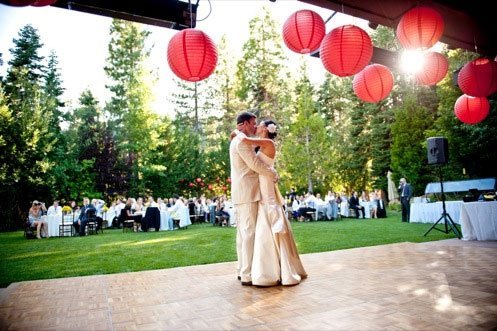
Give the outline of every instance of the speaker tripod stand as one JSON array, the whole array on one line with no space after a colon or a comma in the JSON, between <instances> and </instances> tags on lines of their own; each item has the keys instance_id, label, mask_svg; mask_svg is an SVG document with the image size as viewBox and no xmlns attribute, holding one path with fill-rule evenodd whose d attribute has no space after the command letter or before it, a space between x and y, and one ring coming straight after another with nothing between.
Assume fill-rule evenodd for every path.
<instances>
[{"instance_id":1,"label":"speaker tripod stand","mask_svg":"<svg viewBox=\"0 0 497 331\"><path fill-rule=\"evenodd\" d=\"M445 197L443 186L442 166L439 166L439 175L441 188L442 202L443 211L441 216L430 228L424 235L425 236L432 230L434 229L447 234L452 230L456 236L461 240L461 234L458 229L456 225L449 214L446 210ZM435 227L443 220L444 222L444 229L442 229Z\"/></svg>"}]
</instances>

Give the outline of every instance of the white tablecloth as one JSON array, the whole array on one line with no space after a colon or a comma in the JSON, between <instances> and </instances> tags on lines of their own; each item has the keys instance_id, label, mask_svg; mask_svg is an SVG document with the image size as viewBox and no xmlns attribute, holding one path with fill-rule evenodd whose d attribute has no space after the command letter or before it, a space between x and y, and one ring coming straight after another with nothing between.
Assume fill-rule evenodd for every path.
<instances>
[{"instance_id":1,"label":"white tablecloth","mask_svg":"<svg viewBox=\"0 0 497 331\"><path fill-rule=\"evenodd\" d=\"M443 211L442 202L434 202L432 203L412 203L410 209L410 223L435 223L441 216ZM446 210L455 224L460 224L460 210L463 203L462 201L446 201Z\"/></svg>"},{"instance_id":2,"label":"white tablecloth","mask_svg":"<svg viewBox=\"0 0 497 331\"><path fill-rule=\"evenodd\" d=\"M497 240L497 201L492 201L490 202L473 202L463 203L461 206L461 231L462 229L463 240Z\"/></svg>"},{"instance_id":3,"label":"white tablecloth","mask_svg":"<svg viewBox=\"0 0 497 331\"><path fill-rule=\"evenodd\" d=\"M62 215L48 215L44 217L46 218L45 219L48 223L48 235L52 237L59 236L59 225L62 224ZM63 216L65 217L64 223L67 224L72 224L73 222L73 214ZM80 214L76 214L76 216L75 214L76 220L79 215ZM66 235L70 235L70 231L69 233L68 229Z\"/></svg>"}]
</instances>

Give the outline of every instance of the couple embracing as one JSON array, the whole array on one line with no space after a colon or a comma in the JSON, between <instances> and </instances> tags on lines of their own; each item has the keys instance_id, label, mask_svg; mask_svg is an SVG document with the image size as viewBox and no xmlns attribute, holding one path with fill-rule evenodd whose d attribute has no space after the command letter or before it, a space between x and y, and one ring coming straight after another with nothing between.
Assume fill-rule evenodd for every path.
<instances>
[{"instance_id":1,"label":"couple embracing","mask_svg":"<svg viewBox=\"0 0 497 331\"><path fill-rule=\"evenodd\" d=\"M276 123L270 120L262 121L257 125L256 116L249 112L242 112L237 117L237 128L232 134L232 140L230 146L230 154L232 189L232 200L236 211L238 271L238 277L243 285L271 286L278 285L296 285L307 276L299 257L290 224L283 209L284 201L276 184L279 178L274 168L275 155L276 151L274 140L276 136ZM260 147L256 153L256 147Z\"/></svg>"}]
</instances>

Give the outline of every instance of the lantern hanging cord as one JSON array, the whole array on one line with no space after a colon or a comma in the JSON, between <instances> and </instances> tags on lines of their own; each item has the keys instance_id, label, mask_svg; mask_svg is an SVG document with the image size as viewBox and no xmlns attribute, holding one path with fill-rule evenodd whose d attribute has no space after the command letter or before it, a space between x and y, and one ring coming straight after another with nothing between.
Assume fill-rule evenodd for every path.
<instances>
[{"instance_id":1,"label":"lantern hanging cord","mask_svg":"<svg viewBox=\"0 0 497 331\"><path fill-rule=\"evenodd\" d=\"M330 16L328 19L326 19L325 23L324 21L325 24L329 22L337 13L335 10Z\"/></svg>"},{"instance_id":2,"label":"lantern hanging cord","mask_svg":"<svg viewBox=\"0 0 497 331\"><path fill-rule=\"evenodd\" d=\"M476 37L474 37L474 41L475 53L479 54L478 53L478 49L477 46Z\"/></svg>"},{"instance_id":3,"label":"lantern hanging cord","mask_svg":"<svg viewBox=\"0 0 497 331\"><path fill-rule=\"evenodd\" d=\"M197 22L202 21L203 21L209 17L212 11L212 7L211 2L210 0L207 0L209 5L209 10L208 14L205 17L201 19L197 19ZM198 6L198 2L197 0L197 4Z\"/></svg>"}]
</instances>

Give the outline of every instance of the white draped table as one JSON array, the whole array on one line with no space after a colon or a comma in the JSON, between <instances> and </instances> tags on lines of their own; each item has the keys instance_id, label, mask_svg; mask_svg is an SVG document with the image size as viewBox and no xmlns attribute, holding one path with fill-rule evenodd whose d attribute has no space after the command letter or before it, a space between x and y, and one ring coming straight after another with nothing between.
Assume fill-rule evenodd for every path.
<instances>
[{"instance_id":1,"label":"white draped table","mask_svg":"<svg viewBox=\"0 0 497 331\"><path fill-rule=\"evenodd\" d=\"M410 223L434 223L441 217L443 210L442 202L438 202L428 203L412 203L410 207ZM461 205L464 203L461 201L446 201L446 210L455 224L460 224L460 215Z\"/></svg>"},{"instance_id":2,"label":"white draped table","mask_svg":"<svg viewBox=\"0 0 497 331\"><path fill-rule=\"evenodd\" d=\"M489 202L473 202L463 203L461 207L461 227L463 238L463 240L497 240L497 201L491 201Z\"/></svg>"}]
</instances>

